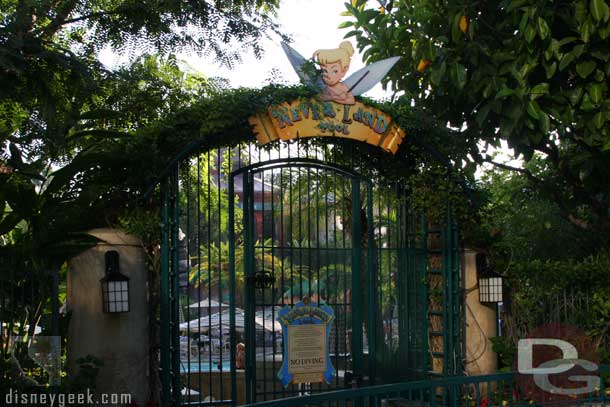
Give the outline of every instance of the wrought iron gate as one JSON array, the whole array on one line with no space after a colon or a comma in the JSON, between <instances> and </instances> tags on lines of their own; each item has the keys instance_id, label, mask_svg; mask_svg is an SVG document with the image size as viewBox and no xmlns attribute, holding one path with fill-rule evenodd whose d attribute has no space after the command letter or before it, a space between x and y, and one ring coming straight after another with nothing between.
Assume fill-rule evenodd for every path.
<instances>
[{"instance_id":1,"label":"wrought iron gate","mask_svg":"<svg viewBox=\"0 0 610 407\"><path fill-rule=\"evenodd\" d=\"M400 180L389 181L370 164L367 155L349 151L351 144L318 143L301 140L280 144L270 151L250 142L230 149L198 145L178 156L161 185L163 201L163 226L160 286L160 376L165 404L233 405L352 387L429 378L431 373L453 375L461 373L461 291L458 254L458 231L449 210L432 222L414 208L410 191ZM292 385L284 389L276 378L283 349L276 318L280 306L291 305L305 296L324 301L334 309L336 317L331 333L331 356L338 374L330 385ZM237 348L242 341L245 346L245 369L241 369Z\"/></svg>"},{"instance_id":2,"label":"wrought iron gate","mask_svg":"<svg viewBox=\"0 0 610 407\"><path fill-rule=\"evenodd\" d=\"M374 285L363 286L365 273L373 274L372 257L367 255L363 245L373 240L372 213L361 202L361 188L367 198L364 202L372 202L372 184L363 181L355 172L309 159L283 159L250 165L234 172L243 191L243 219L234 219L233 226L243 222L243 233L241 237L234 234L230 241L244 241L245 367L245 389L247 403L343 388L371 372L364 372L364 338L363 317L364 297L374 297ZM337 373L333 382L328 384L293 385L283 388L277 376L282 360L283 348L278 312L285 306L291 306L306 298L329 305L335 312L336 318L331 329L330 357ZM234 198L234 183L232 178L228 194ZM235 251L233 247L231 264L235 264ZM368 348L367 356L374 352L374 348ZM368 295L363 295L363 289L369 289Z\"/></svg>"}]
</instances>

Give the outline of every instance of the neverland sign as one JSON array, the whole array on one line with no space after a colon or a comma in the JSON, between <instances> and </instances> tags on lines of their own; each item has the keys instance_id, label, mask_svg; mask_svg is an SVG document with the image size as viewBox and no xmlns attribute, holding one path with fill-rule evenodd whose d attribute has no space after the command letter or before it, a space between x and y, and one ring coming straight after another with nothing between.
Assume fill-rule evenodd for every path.
<instances>
[{"instance_id":1,"label":"neverland sign","mask_svg":"<svg viewBox=\"0 0 610 407\"><path fill-rule=\"evenodd\" d=\"M398 60L398 57L386 59L367 66L341 81L349 69L350 58L354 51L350 42L344 40L337 49L320 49L314 53L313 58L321 66L321 77L313 81L305 71L307 60L286 44L281 44L293 67L303 82L315 86L321 90L318 96L309 100L302 99L269 106L266 113L260 113L248 118L261 145L278 140L289 140L308 137L335 137L353 139L377 146L391 153L395 153L405 136L404 131L384 112L356 101L354 96L358 96L369 90L381 80Z\"/></svg>"},{"instance_id":2,"label":"neverland sign","mask_svg":"<svg viewBox=\"0 0 610 407\"><path fill-rule=\"evenodd\" d=\"M283 358L278 377L285 388L290 384L307 383L331 383L336 373L330 358L330 336L331 324L334 318L334 311L328 305L311 302L308 297L291 307L286 306L280 310L278 315L283 335Z\"/></svg>"}]
</instances>

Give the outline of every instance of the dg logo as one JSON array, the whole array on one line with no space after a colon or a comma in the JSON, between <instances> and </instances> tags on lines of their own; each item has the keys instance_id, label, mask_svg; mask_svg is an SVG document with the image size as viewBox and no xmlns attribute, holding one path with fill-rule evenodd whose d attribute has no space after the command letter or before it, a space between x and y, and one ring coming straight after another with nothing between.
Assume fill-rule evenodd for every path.
<instances>
[{"instance_id":1,"label":"dg logo","mask_svg":"<svg viewBox=\"0 0 610 407\"><path fill-rule=\"evenodd\" d=\"M577 399L587 398L595 394L600 389L599 360L597 345L592 338L579 328L561 324L549 324L539 327L530 333L527 338L519 340L517 348L516 370L521 399L530 399L544 406L554 406L566 403L573 403Z\"/></svg>"}]
</instances>

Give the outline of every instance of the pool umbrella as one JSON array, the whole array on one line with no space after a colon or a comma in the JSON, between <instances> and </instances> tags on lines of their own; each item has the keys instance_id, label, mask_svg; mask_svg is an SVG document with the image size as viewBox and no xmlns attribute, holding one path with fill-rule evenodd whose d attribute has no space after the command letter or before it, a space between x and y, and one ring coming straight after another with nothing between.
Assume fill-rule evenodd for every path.
<instances>
[{"instance_id":1,"label":"pool umbrella","mask_svg":"<svg viewBox=\"0 0 610 407\"><path fill-rule=\"evenodd\" d=\"M217 329L221 327L228 332L230 327L230 310L224 310L226 311L216 313L186 322L180 324L179 326L180 330L184 331L188 330L190 332L204 332L213 329ZM244 331L244 311L236 307L235 312L235 329L238 331Z\"/></svg>"},{"instance_id":2,"label":"pool umbrella","mask_svg":"<svg viewBox=\"0 0 610 407\"><path fill-rule=\"evenodd\" d=\"M189 305L189 308L229 308L229 304L222 303L212 299L206 299L194 304Z\"/></svg>"}]
</instances>

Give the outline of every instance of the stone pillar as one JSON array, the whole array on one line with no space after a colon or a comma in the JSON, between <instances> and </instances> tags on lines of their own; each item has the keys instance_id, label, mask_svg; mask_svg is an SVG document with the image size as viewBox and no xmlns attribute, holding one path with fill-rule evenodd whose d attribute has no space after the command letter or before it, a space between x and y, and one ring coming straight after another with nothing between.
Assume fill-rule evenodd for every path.
<instances>
[{"instance_id":1,"label":"stone pillar","mask_svg":"<svg viewBox=\"0 0 610 407\"><path fill-rule=\"evenodd\" d=\"M101 240L97 245L71 259L68 264L67 289L67 309L71 314L69 323L67 357L68 370L71 374L77 371L76 359L90 355L94 356L102 360L104 364L99 371L96 384L96 393L130 393L133 401L140 405L146 405L149 389L148 367L149 341L149 322L147 298L147 274L146 259L139 239L114 229L97 229L87 232ZM130 311L125 313L105 314L102 307L102 297L100 279L105 276L105 252L115 249L119 254L119 262L120 272L129 278Z\"/></svg>"},{"instance_id":2,"label":"stone pillar","mask_svg":"<svg viewBox=\"0 0 610 407\"><path fill-rule=\"evenodd\" d=\"M465 320L466 324L465 335L466 353L465 357L466 369L468 375L492 374L497 372L497 355L492 349L492 342L489 340L497 335L497 314L495 308L479 303L479 291L477 283L476 256L478 252L468 249L464 250L464 286L466 290L466 295L464 307Z\"/></svg>"}]
</instances>

